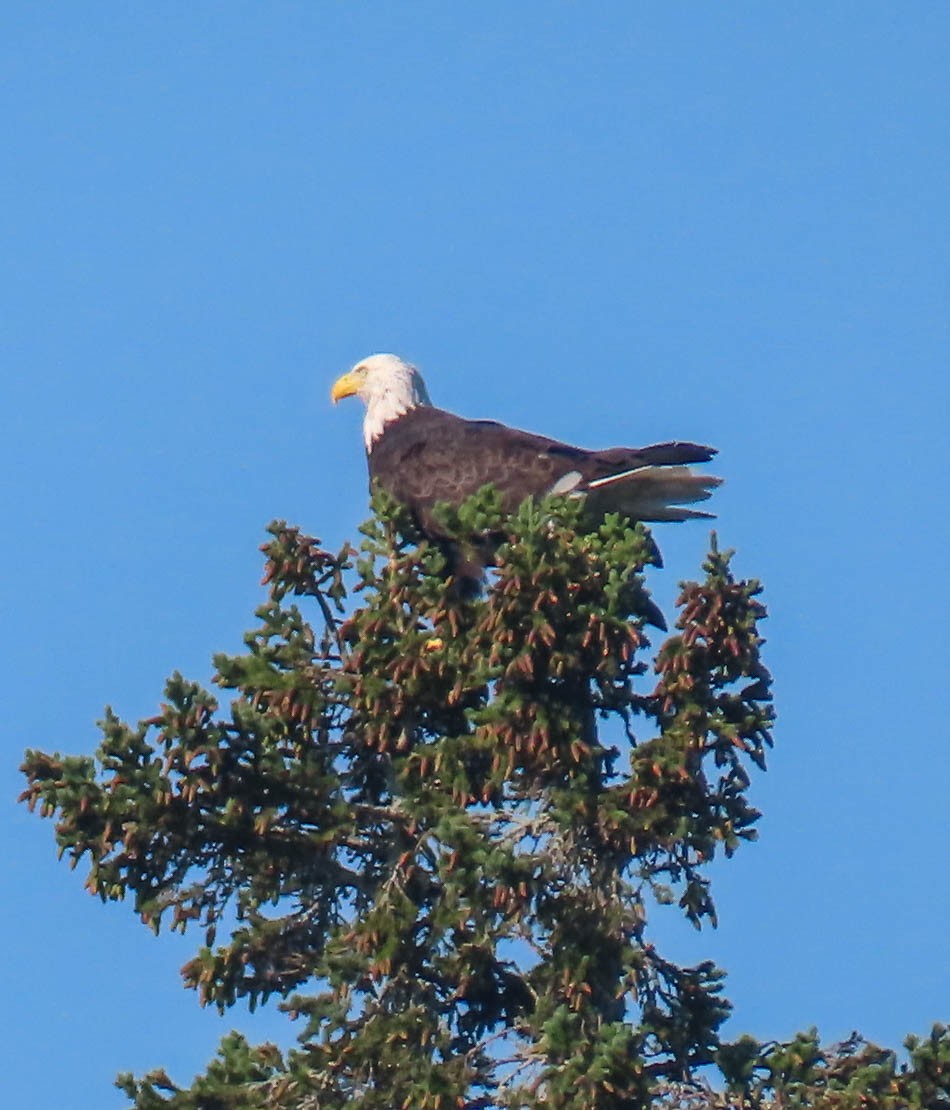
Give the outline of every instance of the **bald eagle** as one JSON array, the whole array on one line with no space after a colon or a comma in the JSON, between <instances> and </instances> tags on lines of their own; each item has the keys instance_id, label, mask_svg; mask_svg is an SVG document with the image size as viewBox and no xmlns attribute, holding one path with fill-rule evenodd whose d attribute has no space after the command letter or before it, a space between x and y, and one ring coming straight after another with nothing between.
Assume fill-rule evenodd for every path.
<instances>
[{"instance_id":1,"label":"bald eagle","mask_svg":"<svg viewBox=\"0 0 950 1110\"><path fill-rule=\"evenodd\" d=\"M362 360L335 382L330 395L334 403L354 394L366 403L363 431L371 480L408 508L424 535L440 543L441 539L432 508L441 501L457 505L490 482L498 489L505 512L514 512L525 499L555 494L584 499L584 513L594 521L616 511L635 521L655 522L707 518L712 515L686 506L707 500L721 479L689 470L689 465L709 461L716 453L715 448L684 442L672 442L637 448L584 449L488 420L468 420L433 406L419 371L394 354L376 354Z\"/></svg>"}]
</instances>

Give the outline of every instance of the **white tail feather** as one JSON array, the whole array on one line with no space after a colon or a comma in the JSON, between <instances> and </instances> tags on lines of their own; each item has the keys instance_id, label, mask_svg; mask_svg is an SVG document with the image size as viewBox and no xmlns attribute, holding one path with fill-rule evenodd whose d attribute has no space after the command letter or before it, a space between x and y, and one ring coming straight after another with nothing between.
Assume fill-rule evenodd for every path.
<instances>
[{"instance_id":1,"label":"white tail feather","mask_svg":"<svg viewBox=\"0 0 950 1110\"><path fill-rule=\"evenodd\" d=\"M713 514L681 507L708 499L723 479L714 476L696 473L686 466L646 466L618 473L589 483L586 498L589 508L596 513L620 512L636 520L649 521L681 521L687 519L709 517Z\"/></svg>"}]
</instances>

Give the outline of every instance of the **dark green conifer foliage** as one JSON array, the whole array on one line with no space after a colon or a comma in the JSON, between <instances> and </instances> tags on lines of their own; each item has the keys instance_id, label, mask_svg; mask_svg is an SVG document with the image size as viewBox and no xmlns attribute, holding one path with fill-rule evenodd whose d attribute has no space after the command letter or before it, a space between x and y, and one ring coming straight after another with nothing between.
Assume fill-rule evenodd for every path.
<instances>
[{"instance_id":1,"label":"dark green conifer foliage","mask_svg":"<svg viewBox=\"0 0 950 1110\"><path fill-rule=\"evenodd\" d=\"M443 527L461 540L483 530L506 533L488 589L475 599L445 589L443 553L419 536L397 506L378 499L361 550L332 554L294 528L274 523L266 550L268 597L242 655L215 657L220 699L176 674L167 683L161 713L132 728L107 711L95 758L27 753L25 800L56 821L57 842L74 866L87 857L89 890L106 901L129 898L147 926L203 930L205 944L182 972L203 1003L223 1010L244 999L252 1007L274 995L300 1023L300 1048L285 1054L231 1034L204 1076L182 1090L162 1072L118 1081L138 1110L287 1107L444 1110L481 1107L628 1108L659 1099L670 1105L850 1105L848 1090L874 1087L879 1106L926 1105L950 1069L945 1032L915 1046L912 1070L858 1041L829 1056L807 1037L787 1046L720 1043L719 1029L730 1008L713 964L682 968L661 957L646 933L652 904L675 901L693 923L716 919L704 865L753 836L757 815L746 796L751 766L763 768L771 721L768 673L759 658L759 585L735 579L714 538L701 581L683 584L675 630L651 657L647 626L659 618L641 575L656 553L647 530L613 518L588 534L571 502L528 505L506 522L488 488L458 511L444 510ZM729 1089L720 1096L694 1083L698 1066L719 1063Z\"/></svg>"}]
</instances>

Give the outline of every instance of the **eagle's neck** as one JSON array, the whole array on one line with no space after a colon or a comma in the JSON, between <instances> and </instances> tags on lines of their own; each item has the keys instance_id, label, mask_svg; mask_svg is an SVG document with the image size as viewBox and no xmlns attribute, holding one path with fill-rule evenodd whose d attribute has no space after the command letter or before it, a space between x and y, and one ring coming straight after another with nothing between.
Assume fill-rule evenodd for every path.
<instances>
[{"instance_id":1,"label":"eagle's neck","mask_svg":"<svg viewBox=\"0 0 950 1110\"><path fill-rule=\"evenodd\" d=\"M367 452L371 452L375 443L383 433L388 425L415 407L431 403L421 377L417 372L404 380L392 383L385 389L369 397L363 424L364 441Z\"/></svg>"}]
</instances>

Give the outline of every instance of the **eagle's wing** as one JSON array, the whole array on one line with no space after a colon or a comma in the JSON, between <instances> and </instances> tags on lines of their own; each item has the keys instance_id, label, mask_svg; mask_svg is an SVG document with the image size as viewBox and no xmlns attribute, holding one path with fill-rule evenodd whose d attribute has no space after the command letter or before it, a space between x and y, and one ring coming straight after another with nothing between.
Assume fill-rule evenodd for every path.
<instances>
[{"instance_id":1,"label":"eagle's wing","mask_svg":"<svg viewBox=\"0 0 950 1110\"><path fill-rule=\"evenodd\" d=\"M441 501L457 504L491 481L502 495L506 510L513 510L528 497L546 492L561 476L583 462L583 451L491 421L466 420L430 406L419 406L389 424L369 455L370 476L396 497L418 511Z\"/></svg>"},{"instance_id":2,"label":"eagle's wing","mask_svg":"<svg viewBox=\"0 0 950 1110\"><path fill-rule=\"evenodd\" d=\"M593 513L620 511L639 520L678 520L701 514L678 506L705 499L719 480L693 474L688 464L708 461L715 453L713 448L687 443L669 443L640 448L612 448L593 452L491 421L467 420L430 406L418 406L389 424L369 454L370 477L408 506L425 522L434 503L442 501L458 504L490 481L498 488L506 510L514 511L525 499L555 493L584 496Z\"/></svg>"}]
</instances>

